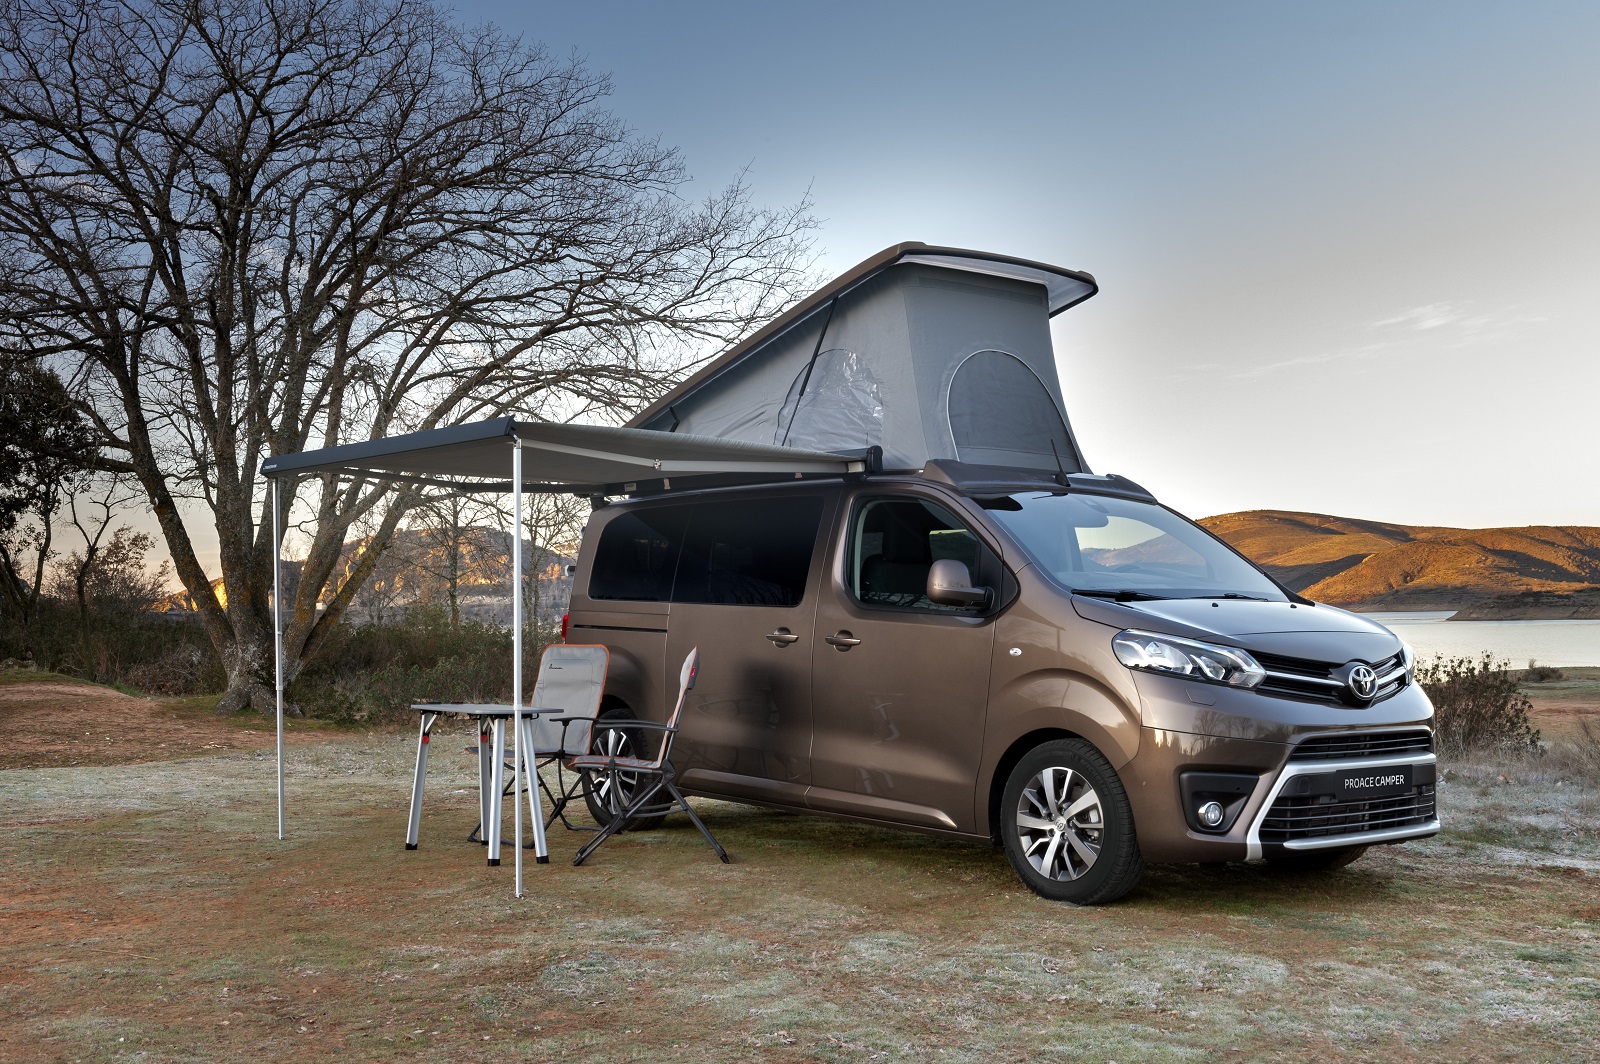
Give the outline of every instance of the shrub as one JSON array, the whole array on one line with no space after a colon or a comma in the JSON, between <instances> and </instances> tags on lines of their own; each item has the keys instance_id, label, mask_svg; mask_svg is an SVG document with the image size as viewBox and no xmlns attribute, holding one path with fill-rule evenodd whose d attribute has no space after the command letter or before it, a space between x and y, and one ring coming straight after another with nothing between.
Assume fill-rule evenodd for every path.
<instances>
[{"instance_id":1,"label":"shrub","mask_svg":"<svg viewBox=\"0 0 1600 1064\"><path fill-rule=\"evenodd\" d=\"M109 685L124 685L159 695L187 695L221 691L225 674L195 614L178 618L127 610L90 610L86 625L75 604L48 596L40 600L38 615L25 630L11 618L0 619L0 658L26 658L30 649L39 667Z\"/></svg>"},{"instance_id":2,"label":"shrub","mask_svg":"<svg viewBox=\"0 0 1600 1064\"><path fill-rule=\"evenodd\" d=\"M1487 651L1475 659L1467 656L1449 657L1438 655L1417 667L1416 678L1433 702L1436 712L1436 741L1440 751L1453 757L1487 750L1532 751L1540 750L1540 733L1529 723L1530 701L1519 692L1518 681L1510 674L1509 661L1496 659Z\"/></svg>"},{"instance_id":3,"label":"shrub","mask_svg":"<svg viewBox=\"0 0 1600 1064\"><path fill-rule=\"evenodd\" d=\"M1522 677L1524 682L1537 683L1556 681L1564 679L1564 674L1560 669L1547 666L1539 666L1534 659L1529 659L1528 666Z\"/></svg>"}]
</instances>

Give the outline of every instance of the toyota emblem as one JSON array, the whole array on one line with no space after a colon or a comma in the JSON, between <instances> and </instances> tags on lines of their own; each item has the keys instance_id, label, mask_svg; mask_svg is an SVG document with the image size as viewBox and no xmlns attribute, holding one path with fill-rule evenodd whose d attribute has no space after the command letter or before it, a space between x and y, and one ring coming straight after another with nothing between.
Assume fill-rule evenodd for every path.
<instances>
[{"instance_id":1,"label":"toyota emblem","mask_svg":"<svg viewBox=\"0 0 1600 1064\"><path fill-rule=\"evenodd\" d=\"M1378 685L1377 675L1373 668L1364 664L1357 664L1350 671L1347 678L1347 683L1352 693L1360 700L1370 700L1376 693Z\"/></svg>"}]
</instances>

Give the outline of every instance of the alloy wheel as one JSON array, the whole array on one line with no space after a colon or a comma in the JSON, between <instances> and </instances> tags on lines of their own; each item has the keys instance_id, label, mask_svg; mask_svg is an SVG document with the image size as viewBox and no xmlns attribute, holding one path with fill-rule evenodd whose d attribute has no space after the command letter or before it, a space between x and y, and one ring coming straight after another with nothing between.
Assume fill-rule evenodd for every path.
<instances>
[{"instance_id":1,"label":"alloy wheel","mask_svg":"<svg viewBox=\"0 0 1600 1064\"><path fill-rule=\"evenodd\" d=\"M593 792L605 809L612 814L620 813L631 801L637 781L637 773L620 769L610 770L591 770ZM634 757L633 743L627 733L618 727L609 727L602 731L592 749L594 753L610 757Z\"/></svg>"},{"instance_id":2,"label":"alloy wheel","mask_svg":"<svg viewBox=\"0 0 1600 1064\"><path fill-rule=\"evenodd\" d=\"M1099 794L1083 774L1062 766L1046 766L1036 773L1022 790L1015 813L1018 838L1023 855L1040 875L1055 881L1074 881L1087 873L1098 860L1104 837L1104 814Z\"/></svg>"}]
</instances>

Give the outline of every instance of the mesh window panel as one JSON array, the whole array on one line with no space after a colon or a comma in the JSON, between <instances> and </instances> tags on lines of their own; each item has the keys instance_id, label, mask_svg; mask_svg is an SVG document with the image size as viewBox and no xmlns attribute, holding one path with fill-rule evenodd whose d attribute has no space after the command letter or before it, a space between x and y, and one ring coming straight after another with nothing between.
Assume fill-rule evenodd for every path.
<instances>
[{"instance_id":1,"label":"mesh window panel","mask_svg":"<svg viewBox=\"0 0 1600 1064\"><path fill-rule=\"evenodd\" d=\"M959 459L963 462L1054 469L1058 460L1068 472L1078 471L1077 458L1056 403L1039 377L1019 359L1005 352L989 350L976 352L962 363L951 383L948 406L951 431Z\"/></svg>"}]
</instances>

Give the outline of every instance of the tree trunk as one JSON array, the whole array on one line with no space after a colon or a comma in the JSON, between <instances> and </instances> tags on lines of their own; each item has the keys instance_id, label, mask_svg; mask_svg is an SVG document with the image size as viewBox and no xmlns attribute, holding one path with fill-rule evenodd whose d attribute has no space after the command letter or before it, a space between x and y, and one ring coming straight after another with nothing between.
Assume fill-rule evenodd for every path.
<instances>
[{"instance_id":1,"label":"tree trunk","mask_svg":"<svg viewBox=\"0 0 1600 1064\"><path fill-rule=\"evenodd\" d=\"M269 630L237 637L223 656L228 688L216 706L217 713L231 713L248 707L263 715L274 716L276 712L276 687L273 633ZM286 705L286 712L293 716L300 716L298 709Z\"/></svg>"}]
</instances>

